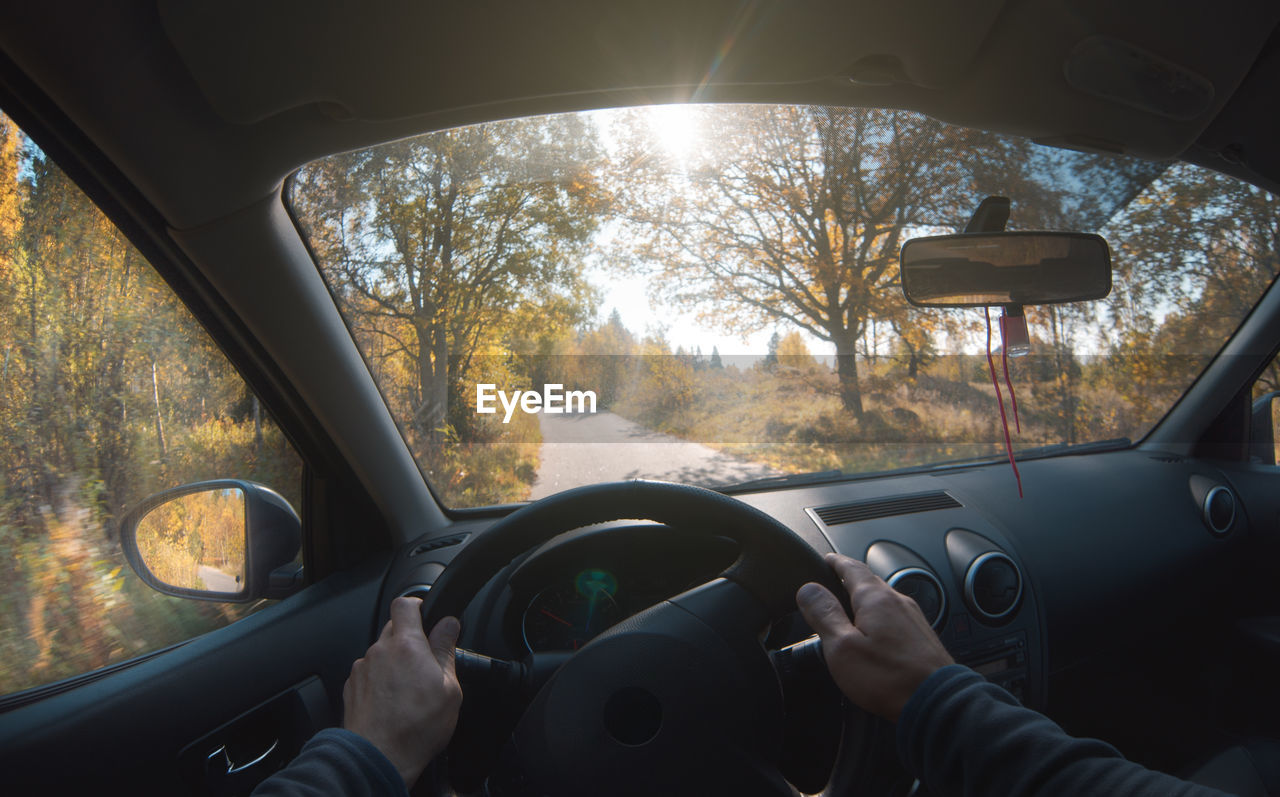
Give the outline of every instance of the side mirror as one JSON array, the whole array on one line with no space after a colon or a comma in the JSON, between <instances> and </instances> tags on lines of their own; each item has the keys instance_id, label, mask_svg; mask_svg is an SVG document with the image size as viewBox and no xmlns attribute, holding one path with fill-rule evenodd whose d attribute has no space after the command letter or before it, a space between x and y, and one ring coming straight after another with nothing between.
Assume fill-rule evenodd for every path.
<instances>
[{"instance_id":1,"label":"side mirror","mask_svg":"<svg viewBox=\"0 0 1280 797\"><path fill-rule=\"evenodd\" d=\"M258 483L238 480L216 480L185 485L155 494L129 510L121 523L121 543L126 560L144 582L161 593L180 597L223 602L245 602L262 598L283 598L295 591L301 582L301 567L293 563L301 543L301 523L295 511L281 495Z\"/></svg>"},{"instance_id":2,"label":"side mirror","mask_svg":"<svg viewBox=\"0 0 1280 797\"><path fill-rule=\"evenodd\" d=\"M1275 429L1280 420L1280 391L1271 391L1258 399L1252 404L1250 431L1250 459L1255 462L1271 465L1276 465L1278 461L1275 439Z\"/></svg>"}]
</instances>

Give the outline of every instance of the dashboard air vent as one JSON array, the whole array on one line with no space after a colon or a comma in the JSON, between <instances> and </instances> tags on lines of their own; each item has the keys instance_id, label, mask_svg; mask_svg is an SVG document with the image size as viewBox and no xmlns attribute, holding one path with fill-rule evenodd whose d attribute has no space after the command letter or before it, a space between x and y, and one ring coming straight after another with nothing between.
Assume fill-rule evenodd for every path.
<instances>
[{"instance_id":1,"label":"dashboard air vent","mask_svg":"<svg viewBox=\"0 0 1280 797\"><path fill-rule=\"evenodd\" d=\"M1243 524L1244 518L1237 496L1229 487L1221 483L1218 479L1200 474L1192 474L1189 480L1192 497L1200 509L1200 516L1207 529L1216 537L1224 537Z\"/></svg>"},{"instance_id":2,"label":"dashboard air vent","mask_svg":"<svg viewBox=\"0 0 1280 797\"><path fill-rule=\"evenodd\" d=\"M945 592L938 578L930 572L922 568L911 567L898 571L887 580L888 585L900 593L913 599L920 607L926 618L935 630L939 629L946 615L946 599Z\"/></svg>"},{"instance_id":3,"label":"dashboard air vent","mask_svg":"<svg viewBox=\"0 0 1280 797\"><path fill-rule=\"evenodd\" d=\"M410 551L408 556L411 558L421 554L460 544L469 536L469 533L463 533L435 539L419 545Z\"/></svg>"},{"instance_id":4,"label":"dashboard air vent","mask_svg":"<svg viewBox=\"0 0 1280 797\"><path fill-rule=\"evenodd\" d=\"M963 507L961 503L943 490L925 493L841 504L815 508L810 512L826 526L831 526L893 516L937 510Z\"/></svg>"},{"instance_id":5,"label":"dashboard air vent","mask_svg":"<svg viewBox=\"0 0 1280 797\"><path fill-rule=\"evenodd\" d=\"M1203 501L1202 516L1206 525L1215 536L1224 536L1230 531L1236 515L1236 503L1234 495L1226 486L1218 485L1209 490Z\"/></svg>"},{"instance_id":6,"label":"dashboard air vent","mask_svg":"<svg viewBox=\"0 0 1280 797\"><path fill-rule=\"evenodd\" d=\"M987 552L978 557L970 564L964 580L964 597L971 610L989 622L999 622L1007 619L1018 606L1022 593L1022 576L1015 563L1005 554L998 552Z\"/></svg>"}]
</instances>

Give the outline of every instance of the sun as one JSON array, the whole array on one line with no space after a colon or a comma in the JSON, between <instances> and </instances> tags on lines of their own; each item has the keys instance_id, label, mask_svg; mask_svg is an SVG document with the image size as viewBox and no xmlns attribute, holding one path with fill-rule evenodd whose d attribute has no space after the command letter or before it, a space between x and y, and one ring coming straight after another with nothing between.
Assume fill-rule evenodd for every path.
<instances>
[{"instance_id":1,"label":"sun","mask_svg":"<svg viewBox=\"0 0 1280 797\"><path fill-rule=\"evenodd\" d=\"M688 104L671 104L650 107L647 111L649 130L654 141L670 156L677 161L682 162L686 161L696 146L700 132L700 126L695 107Z\"/></svg>"}]
</instances>

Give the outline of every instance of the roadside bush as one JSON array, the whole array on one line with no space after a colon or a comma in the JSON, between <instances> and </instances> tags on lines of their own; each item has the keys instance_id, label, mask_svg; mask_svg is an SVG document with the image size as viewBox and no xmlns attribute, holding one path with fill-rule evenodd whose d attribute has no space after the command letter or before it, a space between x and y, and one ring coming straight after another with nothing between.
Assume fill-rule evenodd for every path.
<instances>
[{"instance_id":1,"label":"roadside bush","mask_svg":"<svg viewBox=\"0 0 1280 797\"><path fill-rule=\"evenodd\" d=\"M538 416L517 411L513 415L509 424L502 424L501 419L485 418L482 425L486 430L485 434L492 442L467 442L460 440L451 427L446 427L440 441L431 445L419 458L430 481L446 506L481 506L527 500L537 473L542 439ZM495 423L502 431L494 432Z\"/></svg>"}]
</instances>

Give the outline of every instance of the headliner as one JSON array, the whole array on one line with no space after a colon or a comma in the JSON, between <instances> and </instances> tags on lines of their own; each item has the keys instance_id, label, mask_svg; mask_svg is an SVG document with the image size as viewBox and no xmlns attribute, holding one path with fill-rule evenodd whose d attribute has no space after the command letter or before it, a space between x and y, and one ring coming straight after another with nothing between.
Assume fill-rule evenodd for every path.
<instances>
[{"instance_id":1,"label":"headliner","mask_svg":"<svg viewBox=\"0 0 1280 797\"><path fill-rule=\"evenodd\" d=\"M22 73L127 176L173 229L191 229L228 215L274 193L291 170L315 157L428 130L517 115L666 101L796 102L912 108L951 122L1018 134L1057 144L1164 159L1183 156L1276 189L1280 184L1280 122L1271 108L1280 67L1279 3L1238 0L1213 4L1166 0L1023 2L996 0L938 6L925 0L883 4L826 0L701 0L628 0L618 3L560 0L538 4L377 2L130 0L101 4L85 1L0 10L0 42L13 64L0 77L17 94ZM1085 65L1104 91L1082 91L1065 76L1080 64L1080 48L1096 39L1122 42L1150 56L1136 72L1096 58ZM1210 86L1202 104L1172 109L1160 90L1198 79ZM1144 108L1100 94L1136 95L1149 99Z\"/></svg>"}]
</instances>

